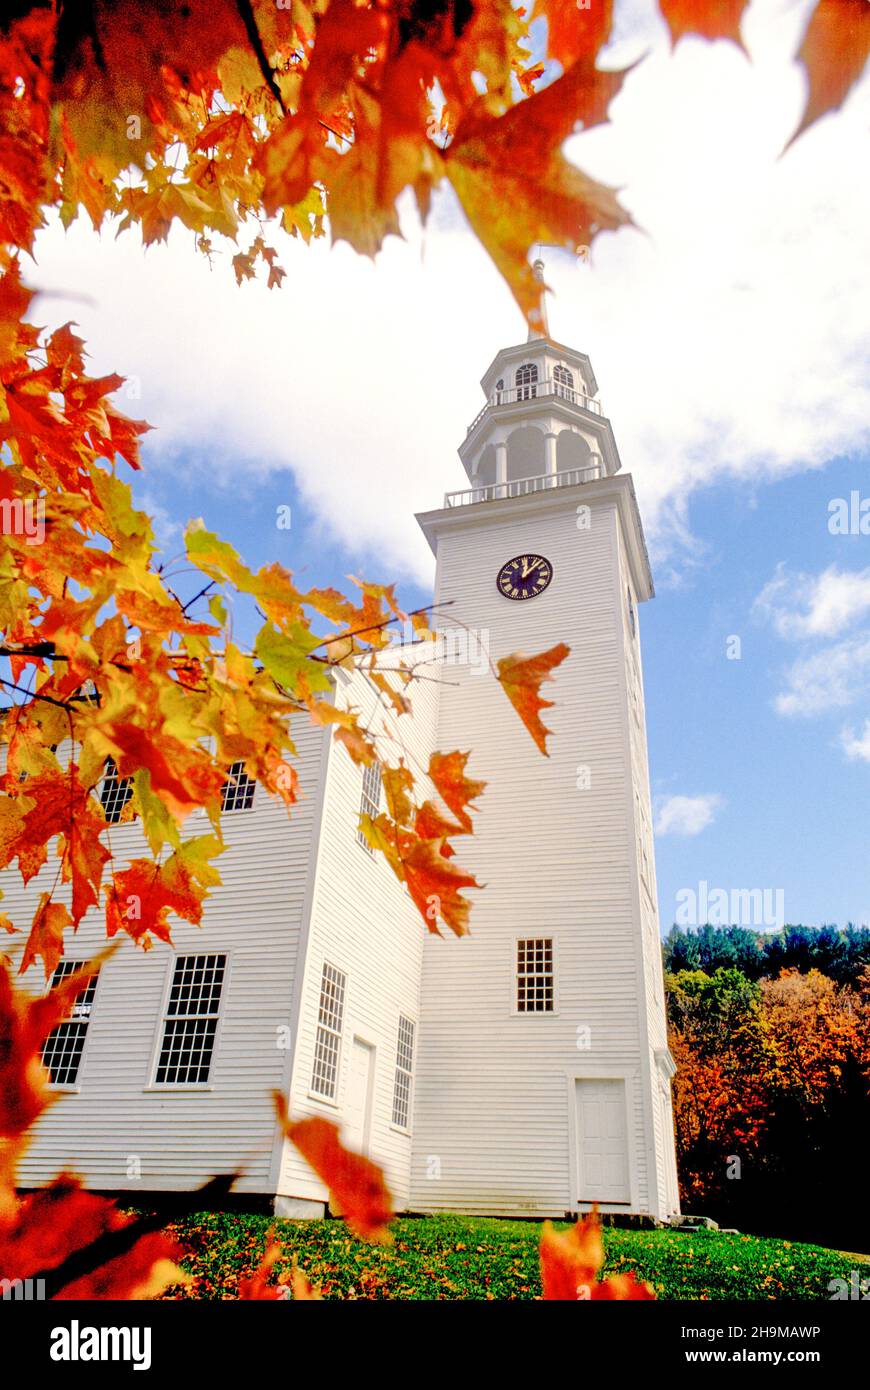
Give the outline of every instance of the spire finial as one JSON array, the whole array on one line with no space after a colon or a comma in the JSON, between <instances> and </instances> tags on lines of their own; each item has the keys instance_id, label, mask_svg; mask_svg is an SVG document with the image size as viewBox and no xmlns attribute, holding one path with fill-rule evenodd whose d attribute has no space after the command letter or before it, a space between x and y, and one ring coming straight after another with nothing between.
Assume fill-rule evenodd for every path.
<instances>
[{"instance_id":1,"label":"spire finial","mask_svg":"<svg viewBox=\"0 0 870 1390\"><path fill-rule=\"evenodd\" d=\"M542 256L542 247L539 242L535 247L536 254L532 266L534 279L540 284L541 288L539 300L539 325L536 329L530 326L527 341L531 342L540 339L549 337L549 331L546 300L546 291L544 279L545 265Z\"/></svg>"}]
</instances>

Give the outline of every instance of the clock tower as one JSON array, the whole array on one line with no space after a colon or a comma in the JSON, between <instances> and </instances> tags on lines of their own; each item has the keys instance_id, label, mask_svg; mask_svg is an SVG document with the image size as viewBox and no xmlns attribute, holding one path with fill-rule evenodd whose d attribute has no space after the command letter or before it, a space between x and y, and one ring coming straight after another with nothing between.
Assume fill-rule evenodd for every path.
<instances>
[{"instance_id":1,"label":"clock tower","mask_svg":"<svg viewBox=\"0 0 870 1390\"><path fill-rule=\"evenodd\" d=\"M481 380L485 401L459 449L469 485L418 519L438 561L435 600L441 629L455 617L496 660L516 652L534 655L564 641L571 650L547 689L548 757L543 758L511 709L460 640L449 645L440 691L435 747L471 751L468 773L489 783L461 860L485 887L474 905L469 938L429 937L424 946L410 1209L558 1217L598 1205L602 1212L669 1218L679 1211L670 1084L674 1066L667 1045L637 607L653 596L653 583L631 476L623 473L611 423L604 412L589 357L542 335L499 352Z\"/></svg>"}]
</instances>

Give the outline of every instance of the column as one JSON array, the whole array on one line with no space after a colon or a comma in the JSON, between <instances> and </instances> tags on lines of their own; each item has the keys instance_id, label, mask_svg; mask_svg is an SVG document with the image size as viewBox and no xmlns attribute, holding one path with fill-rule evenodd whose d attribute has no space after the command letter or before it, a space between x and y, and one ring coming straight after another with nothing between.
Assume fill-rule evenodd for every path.
<instances>
[{"instance_id":1,"label":"column","mask_svg":"<svg viewBox=\"0 0 870 1390\"><path fill-rule=\"evenodd\" d=\"M497 442L495 446L496 462L496 496L507 496L507 442Z\"/></svg>"},{"instance_id":2,"label":"column","mask_svg":"<svg viewBox=\"0 0 870 1390\"><path fill-rule=\"evenodd\" d=\"M545 469L547 476L546 487L556 487L557 459L557 432L546 432L545 437Z\"/></svg>"}]
</instances>

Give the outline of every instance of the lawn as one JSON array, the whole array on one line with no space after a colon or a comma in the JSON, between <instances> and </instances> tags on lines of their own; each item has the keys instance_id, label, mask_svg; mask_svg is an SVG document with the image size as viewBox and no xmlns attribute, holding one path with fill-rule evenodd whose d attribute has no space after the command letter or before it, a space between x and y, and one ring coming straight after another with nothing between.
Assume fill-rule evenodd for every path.
<instances>
[{"instance_id":1,"label":"lawn","mask_svg":"<svg viewBox=\"0 0 870 1390\"><path fill-rule=\"evenodd\" d=\"M538 1257L539 1226L533 1223L453 1216L397 1219L393 1225L394 1243L389 1247L370 1246L350 1237L341 1220L279 1221L261 1215L209 1212L191 1216L172 1227L185 1253L182 1263L194 1279L189 1287L170 1291L169 1297L208 1299L236 1297L239 1277L255 1269L263 1253L267 1233L273 1226L289 1257L277 1270L289 1268L294 1260L326 1297L340 1299L533 1299L540 1296ZM855 1263L836 1251L793 1242L708 1232L605 1230L606 1273L630 1271L651 1283L661 1299L828 1299L828 1280L847 1276Z\"/></svg>"}]
</instances>

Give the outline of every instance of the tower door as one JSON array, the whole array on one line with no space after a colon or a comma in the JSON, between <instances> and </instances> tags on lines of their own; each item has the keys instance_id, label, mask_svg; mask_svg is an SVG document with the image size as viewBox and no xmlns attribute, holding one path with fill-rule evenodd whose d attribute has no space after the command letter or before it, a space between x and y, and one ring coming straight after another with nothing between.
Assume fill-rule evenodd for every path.
<instances>
[{"instance_id":1,"label":"tower door","mask_svg":"<svg viewBox=\"0 0 870 1390\"><path fill-rule=\"evenodd\" d=\"M374 1074L374 1048L359 1037L354 1036L351 1049L344 1112L344 1139L348 1147L360 1153L367 1153L370 1139L371 1115Z\"/></svg>"},{"instance_id":2,"label":"tower door","mask_svg":"<svg viewBox=\"0 0 870 1390\"><path fill-rule=\"evenodd\" d=\"M590 1080L576 1080L576 1113L579 1178L578 1200L582 1202L630 1203L625 1084L622 1080Z\"/></svg>"}]
</instances>

